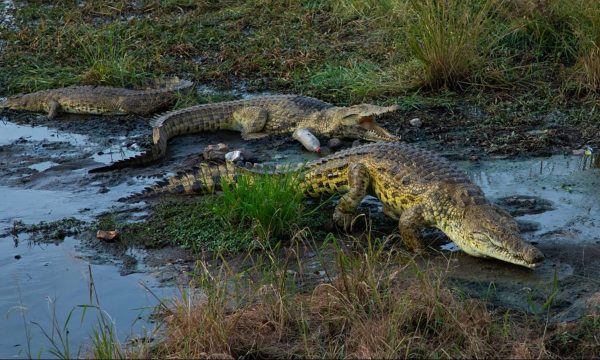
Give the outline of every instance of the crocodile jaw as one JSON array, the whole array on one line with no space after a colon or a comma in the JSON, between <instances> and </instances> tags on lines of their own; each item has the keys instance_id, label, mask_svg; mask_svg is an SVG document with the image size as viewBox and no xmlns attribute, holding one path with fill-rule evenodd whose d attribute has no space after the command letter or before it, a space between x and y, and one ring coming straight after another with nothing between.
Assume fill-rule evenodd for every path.
<instances>
[{"instance_id":1,"label":"crocodile jaw","mask_svg":"<svg viewBox=\"0 0 600 360\"><path fill-rule=\"evenodd\" d=\"M528 268L533 269L541 265L544 258L541 252L534 247L524 242L523 244L523 248L518 251L511 250L491 244L488 246L483 247L479 246L476 248L470 246L455 240L455 243L466 253L472 256L484 258L492 258Z\"/></svg>"},{"instance_id":2,"label":"crocodile jaw","mask_svg":"<svg viewBox=\"0 0 600 360\"><path fill-rule=\"evenodd\" d=\"M489 258L493 258L532 269L538 266L543 262L544 256L537 248L523 240L513 219L509 217L499 219L497 213L486 212L485 209L479 209L488 216L474 216L470 218L466 218L456 224L450 228L443 230L465 253L476 257Z\"/></svg>"},{"instance_id":3,"label":"crocodile jaw","mask_svg":"<svg viewBox=\"0 0 600 360\"><path fill-rule=\"evenodd\" d=\"M396 141L400 140L400 137L394 135L389 132L375 123L372 117L366 117L359 122L359 129L357 129L358 133L361 134L360 138L370 141ZM362 129L367 130L363 131Z\"/></svg>"}]
</instances>

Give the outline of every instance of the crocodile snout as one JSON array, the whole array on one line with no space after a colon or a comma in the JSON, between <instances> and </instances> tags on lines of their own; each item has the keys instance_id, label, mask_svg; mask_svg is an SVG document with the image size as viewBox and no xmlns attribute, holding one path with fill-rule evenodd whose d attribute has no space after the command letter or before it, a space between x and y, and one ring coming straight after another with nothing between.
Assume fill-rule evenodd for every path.
<instances>
[{"instance_id":1,"label":"crocodile snout","mask_svg":"<svg viewBox=\"0 0 600 360\"><path fill-rule=\"evenodd\" d=\"M545 257L542 252L538 249L532 246L530 247L526 253L526 260L535 267L544 261Z\"/></svg>"}]
</instances>

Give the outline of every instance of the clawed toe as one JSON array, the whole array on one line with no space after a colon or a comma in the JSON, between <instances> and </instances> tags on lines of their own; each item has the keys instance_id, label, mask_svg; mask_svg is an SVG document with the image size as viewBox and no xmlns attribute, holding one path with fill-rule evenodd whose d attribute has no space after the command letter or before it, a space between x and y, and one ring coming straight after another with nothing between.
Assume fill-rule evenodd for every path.
<instances>
[{"instance_id":1,"label":"clawed toe","mask_svg":"<svg viewBox=\"0 0 600 360\"><path fill-rule=\"evenodd\" d=\"M352 228L353 221L355 217L355 214L351 213L345 213L341 211L337 210L335 210L333 216L334 223L339 227L343 228L345 232L346 231L350 231Z\"/></svg>"}]
</instances>

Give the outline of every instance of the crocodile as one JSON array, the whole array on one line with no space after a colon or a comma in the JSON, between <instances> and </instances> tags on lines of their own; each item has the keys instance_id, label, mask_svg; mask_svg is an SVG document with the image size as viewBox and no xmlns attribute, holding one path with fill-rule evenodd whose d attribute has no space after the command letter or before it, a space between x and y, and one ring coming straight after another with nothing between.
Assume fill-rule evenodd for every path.
<instances>
[{"instance_id":1,"label":"crocodile","mask_svg":"<svg viewBox=\"0 0 600 360\"><path fill-rule=\"evenodd\" d=\"M346 228L352 223L358 205L367 194L375 196L383 203L383 213L398 221L401 238L408 248L418 250L424 248L420 230L426 226L440 229L466 253L476 257L493 258L530 268L534 268L543 262L544 256L538 249L525 241L520 235L516 221L504 210L486 199L481 189L469 179L467 175L436 154L405 143L377 142L347 149L302 165L298 171L298 183L303 192L310 197L320 197L326 194L343 194L334 210L334 222ZM222 181L235 182L242 174L257 175L263 173L278 176L287 172L281 169L267 170L256 168L248 168L228 162L224 164L202 164L190 171L180 173L149 188L129 199L152 196L168 193L175 194L209 193L219 189Z\"/></svg>"},{"instance_id":2,"label":"crocodile","mask_svg":"<svg viewBox=\"0 0 600 360\"><path fill-rule=\"evenodd\" d=\"M374 117L386 113L398 110L398 105L386 106L363 104L346 107L339 107L314 98L298 95L273 95L271 96L260 96L249 99L198 105L157 115L151 122L153 133L153 143L150 149L139 155L119 161L110 165L93 169L89 172L100 172L132 167L137 167L154 162L165 156L168 140L176 136L207 131L226 130L240 131L243 139L259 138L271 134L292 133L299 129L305 129L314 134L376 141L394 141L400 139L374 123Z\"/></svg>"},{"instance_id":3,"label":"crocodile","mask_svg":"<svg viewBox=\"0 0 600 360\"><path fill-rule=\"evenodd\" d=\"M189 81L175 78L161 83L162 87L140 90L136 90L103 86L84 85L38 91L33 93L14 95L0 102L0 109L7 109L40 112L47 112L50 119L55 118L59 112L82 114L115 115L133 114L146 116L167 108L173 105L177 99L177 92L183 92L190 89L194 84Z\"/></svg>"}]
</instances>

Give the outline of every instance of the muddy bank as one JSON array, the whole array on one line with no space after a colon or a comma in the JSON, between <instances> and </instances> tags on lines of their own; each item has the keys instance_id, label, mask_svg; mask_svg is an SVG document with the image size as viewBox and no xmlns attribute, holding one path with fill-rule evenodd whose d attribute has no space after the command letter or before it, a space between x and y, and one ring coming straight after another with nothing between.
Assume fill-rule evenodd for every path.
<instances>
[{"instance_id":1,"label":"muddy bank","mask_svg":"<svg viewBox=\"0 0 600 360\"><path fill-rule=\"evenodd\" d=\"M144 168L97 174L87 174L88 169L138 154L149 145L150 131L146 119L135 117L83 117L68 115L51 121L40 115L7 113L0 125L0 190L5 201L0 209L1 243L6 255L0 263L0 271L15 279L0 293L9 305L0 312L10 313L7 340L0 346L4 355L23 354L24 340L23 323L18 311L22 303L28 309L45 309L28 312L28 320L34 320L48 313L44 297L53 295L74 300L62 303L64 313L85 299L70 294L85 292L87 262L104 275L107 290L99 289L102 301L108 306L115 305L115 317L128 328L127 309L143 306L133 302L134 298L147 299L147 294L140 290L139 296L132 296L130 290L138 280L156 285L186 283L185 272L193 269L195 256L178 248L138 249L98 242L90 231L59 239L52 244L31 242L26 234L16 242L10 230L16 220L29 224L72 217L89 221L104 212L110 212L123 221L134 221L147 215L147 204L121 204L118 199L136 192L166 176L196 164L205 145L221 142L227 143L231 149L244 149L255 162L295 162L317 157L304 151L291 137L279 136L243 142L237 133L224 132L181 137L171 140L167 157L162 161ZM463 254L441 237L423 259L447 269L449 277L469 294L488 299L495 305L536 313L549 296L556 298L550 313L554 322L579 318L585 310L585 300L600 290L597 255L600 251L598 194L598 169L582 171L579 157L558 155L546 158L465 161L469 159L487 159L486 152L479 148L446 143L444 139L428 134L428 130L396 128L396 133L422 131L421 146L439 150L468 172L490 197L503 205L519 219L526 238L544 251L548 259L541 268L531 271L497 261L474 258ZM381 205L371 198L362 207L381 218ZM395 231L395 224L384 220L380 234ZM40 348L45 342L38 332L33 343ZM76 335L82 341L89 327ZM308 259L316 275L322 272ZM15 295L15 288L20 288L21 298ZM78 276L59 276L65 272Z\"/></svg>"}]
</instances>

